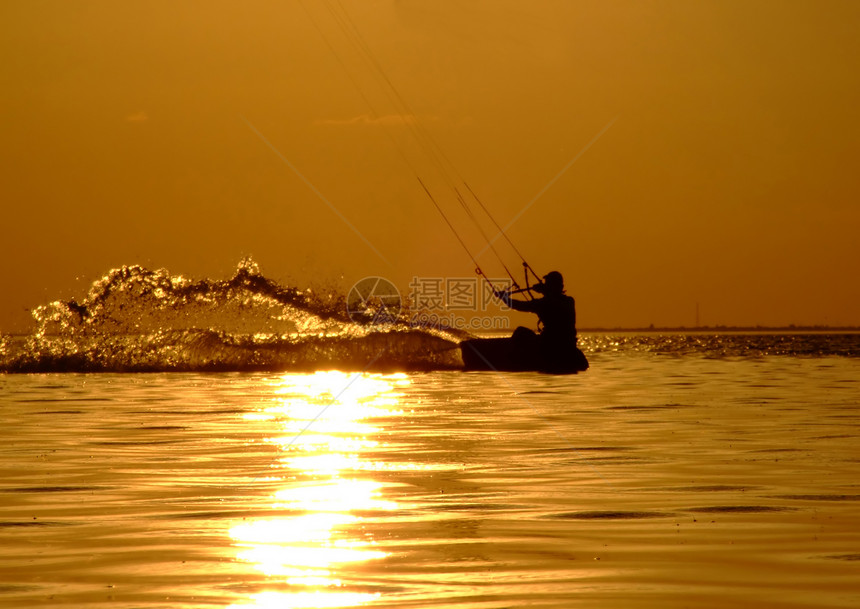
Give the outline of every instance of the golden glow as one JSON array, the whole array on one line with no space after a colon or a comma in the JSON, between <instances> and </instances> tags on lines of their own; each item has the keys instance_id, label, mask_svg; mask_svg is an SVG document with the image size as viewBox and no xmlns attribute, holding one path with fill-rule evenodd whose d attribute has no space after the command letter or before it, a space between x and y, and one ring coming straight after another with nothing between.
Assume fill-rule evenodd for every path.
<instances>
[{"instance_id":1,"label":"golden glow","mask_svg":"<svg viewBox=\"0 0 860 609\"><path fill-rule=\"evenodd\" d=\"M270 591L252 596L249 600L256 607L294 607L313 608L355 606L368 603L378 598L378 594L345 592L337 571L349 565L383 558L387 555L360 528L365 518L356 512L398 509L397 503L383 498L385 484L370 479L347 477L348 473L373 471L375 466L363 462L361 452L379 446L372 436L380 430L371 420L400 415L397 387L410 381L404 376L353 375L339 372L324 372L311 375L284 375L275 391L274 403L245 418L271 425L272 435L267 440L287 454L274 466L284 477L284 486L268 499L274 514L282 513L286 515L238 523L228 531L237 548L236 558L251 564L275 583L286 584L296 590L289 593Z\"/></svg>"},{"instance_id":2,"label":"golden glow","mask_svg":"<svg viewBox=\"0 0 860 609\"><path fill-rule=\"evenodd\" d=\"M378 598L379 594L353 593L324 593L318 592L289 594L291 593L265 592L252 596L253 606L262 609L318 609L356 606L366 604ZM231 605L227 609L237 609L247 605Z\"/></svg>"},{"instance_id":3,"label":"golden glow","mask_svg":"<svg viewBox=\"0 0 860 609\"><path fill-rule=\"evenodd\" d=\"M349 480L337 479L318 485L312 485L296 489L285 489L276 493L275 498L285 502L278 507L300 507L301 509L331 512L378 509L383 510L391 510L397 508L396 503L378 498L379 492L383 484L368 480Z\"/></svg>"}]
</instances>

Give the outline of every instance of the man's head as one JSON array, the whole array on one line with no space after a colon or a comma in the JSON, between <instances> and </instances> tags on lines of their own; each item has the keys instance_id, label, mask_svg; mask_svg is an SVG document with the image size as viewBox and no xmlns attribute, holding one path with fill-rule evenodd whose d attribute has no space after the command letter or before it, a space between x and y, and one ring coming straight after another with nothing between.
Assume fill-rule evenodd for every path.
<instances>
[{"instance_id":1,"label":"man's head","mask_svg":"<svg viewBox=\"0 0 860 609\"><path fill-rule=\"evenodd\" d=\"M560 294L564 292L563 276L557 271L552 271L543 277L543 288L542 292L545 294Z\"/></svg>"}]
</instances>

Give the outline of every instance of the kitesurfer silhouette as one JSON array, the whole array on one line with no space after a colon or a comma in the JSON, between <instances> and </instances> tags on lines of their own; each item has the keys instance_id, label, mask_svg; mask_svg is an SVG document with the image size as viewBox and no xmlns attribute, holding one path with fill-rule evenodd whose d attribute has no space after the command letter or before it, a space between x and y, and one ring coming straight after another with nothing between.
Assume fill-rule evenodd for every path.
<instances>
[{"instance_id":1,"label":"kitesurfer silhouette","mask_svg":"<svg viewBox=\"0 0 860 609\"><path fill-rule=\"evenodd\" d=\"M577 339L575 301L572 297L565 294L563 276L557 271L553 271L544 276L543 281L530 289L539 293L542 297L526 301L512 299L509 292L501 292L499 298L514 310L538 314L540 334L520 326L515 330L512 337L516 350L524 354L537 353L540 361L540 369L549 372L583 371L588 368L588 363L584 355L577 347Z\"/></svg>"}]
</instances>

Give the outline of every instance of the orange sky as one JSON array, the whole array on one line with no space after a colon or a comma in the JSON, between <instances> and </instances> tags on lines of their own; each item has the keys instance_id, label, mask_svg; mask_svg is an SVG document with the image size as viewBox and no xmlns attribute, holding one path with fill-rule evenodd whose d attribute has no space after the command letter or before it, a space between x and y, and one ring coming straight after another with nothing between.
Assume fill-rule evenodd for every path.
<instances>
[{"instance_id":1,"label":"orange sky","mask_svg":"<svg viewBox=\"0 0 860 609\"><path fill-rule=\"evenodd\" d=\"M474 267L425 195L404 157L448 207L453 202L431 159L410 130L387 87L348 36L352 24L423 130L430 135L503 225L513 218L614 119L610 128L513 224L509 235L537 270L560 269L578 303L580 326L693 325L698 301L703 324L860 324L860 200L860 1L762 1L390 0L143 2L10 0L0 4L0 200L3 206L0 331L23 329L31 308L57 298L81 297L93 279L123 263L165 268L194 277L228 277L242 257L252 255L266 275L285 282L348 286L368 274L388 277L405 290L412 276L470 276ZM363 240L291 170L285 158L364 236ZM452 204L451 213L475 252L483 246ZM489 253L480 260L490 275L502 273Z\"/></svg>"}]
</instances>

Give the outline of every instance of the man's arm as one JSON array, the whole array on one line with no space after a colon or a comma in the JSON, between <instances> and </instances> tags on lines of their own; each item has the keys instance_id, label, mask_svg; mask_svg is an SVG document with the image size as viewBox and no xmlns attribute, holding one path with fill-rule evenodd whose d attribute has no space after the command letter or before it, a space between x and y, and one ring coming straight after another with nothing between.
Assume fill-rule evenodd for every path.
<instances>
[{"instance_id":1,"label":"man's arm","mask_svg":"<svg viewBox=\"0 0 860 609\"><path fill-rule=\"evenodd\" d=\"M503 292L499 294L499 298L506 304L514 310L524 312L536 312L536 309L534 305L535 300L529 301L514 300L508 292Z\"/></svg>"}]
</instances>

